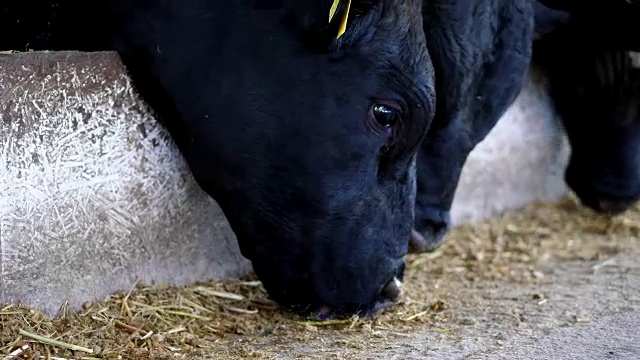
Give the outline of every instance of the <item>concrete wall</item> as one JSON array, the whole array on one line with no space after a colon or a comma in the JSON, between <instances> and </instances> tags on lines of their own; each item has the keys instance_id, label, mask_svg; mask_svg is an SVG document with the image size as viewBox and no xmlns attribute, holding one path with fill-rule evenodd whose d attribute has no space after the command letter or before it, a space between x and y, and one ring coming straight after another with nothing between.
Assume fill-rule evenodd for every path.
<instances>
[{"instance_id":1,"label":"concrete wall","mask_svg":"<svg viewBox=\"0 0 640 360\"><path fill-rule=\"evenodd\" d=\"M23 301L53 314L65 300L73 308L117 290L128 290L137 278L149 283L186 284L196 281L240 275L250 270L250 263L240 256L235 238L217 204L198 188L173 143L138 98L117 56L112 53L85 54L60 52L0 55L0 303ZM453 216L456 223L478 220L506 209L518 207L538 198L554 199L566 192L561 176L566 156L566 144L556 125L541 86L531 81L526 90L484 142L474 151L465 168L454 205Z\"/></svg>"},{"instance_id":2,"label":"concrete wall","mask_svg":"<svg viewBox=\"0 0 640 360\"><path fill-rule=\"evenodd\" d=\"M74 307L96 297L100 298L116 290L129 290L137 277L147 283L182 284L211 278L238 275L249 269L249 262L240 256L235 238L217 204L199 189L170 138L141 104L116 54L35 53L31 54L0 56L0 302L21 300L49 311L56 311L66 299Z\"/></svg>"},{"instance_id":3,"label":"concrete wall","mask_svg":"<svg viewBox=\"0 0 640 360\"><path fill-rule=\"evenodd\" d=\"M567 194L568 190L563 178L569 155L569 144L548 98L546 78L539 72L531 69L524 90L485 139L471 153L463 170L452 208L452 223L457 224L468 222L474 222L510 209L518 208L537 200L554 201Z\"/></svg>"}]
</instances>

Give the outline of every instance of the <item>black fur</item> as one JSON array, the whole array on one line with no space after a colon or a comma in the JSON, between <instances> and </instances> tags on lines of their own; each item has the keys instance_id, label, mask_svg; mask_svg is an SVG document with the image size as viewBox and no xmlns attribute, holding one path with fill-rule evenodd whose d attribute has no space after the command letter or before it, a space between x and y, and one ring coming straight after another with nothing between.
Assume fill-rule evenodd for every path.
<instances>
[{"instance_id":1,"label":"black fur","mask_svg":"<svg viewBox=\"0 0 640 360\"><path fill-rule=\"evenodd\" d=\"M336 41L337 23L344 6L331 24L327 24L331 1L257 0L95 0L75 3L64 16L84 22L84 30L68 31L70 22L61 23L53 39L38 46L55 50L117 50L139 91L171 133L200 186L220 204L237 237L243 255L249 258L270 295L279 303L299 310L330 309L333 314L361 312L368 315L389 302L381 293L384 285L396 276L402 278L415 201L415 160L417 149L431 123L434 110L434 77L425 42L419 0L354 0L346 34ZM391 128L381 128L372 117L371 106L377 102L393 106L405 113L400 123ZM21 49L27 39L16 39L9 43Z\"/></svg>"},{"instance_id":2,"label":"black fur","mask_svg":"<svg viewBox=\"0 0 640 360\"><path fill-rule=\"evenodd\" d=\"M637 35L640 30L639 20L640 16L640 0L539 0L539 2L552 9L566 11L572 15L573 26L579 26L584 37L589 38L592 43L601 46L611 46L623 48L630 50L640 51L640 36Z\"/></svg>"},{"instance_id":3,"label":"black fur","mask_svg":"<svg viewBox=\"0 0 640 360\"><path fill-rule=\"evenodd\" d=\"M614 214L624 211L636 203L640 196L640 68L632 66L628 47L615 41L606 42L606 38L596 42L591 36L593 24L589 25L581 15L574 15L569 23L560 27L536 43L534 49L534 61L544 69L549 79L551 97L562 120L571 145L571 159L565 174L566 182L585 205L599 212ZM640 32L635 35L640 39Z\"/></svg>"},{"instance_id":4,"label":"black fur","mask_svg":"<svg viewBox=\"0 0 640 360\"><path fill-rule=\"evenodd\" d=\"M431 251L441 245L450 225L449 213L462 168L471 150L482 141L521 91L530 60L533 31L533 10L530 0L503 0L495 1L473 0L424 1L424 26L429 50L436 74L436 87L437 101L435 118L425 140L420 148L418 158L417 193L414 230L410 246L412 252Z\"/></svg>"},{"instance_id":5,"label":"black fur","mask_svg":"<svg viewBox=\"0 0 640 360\"><path fill-rule=\"evenodd\" d=\"M533 1L534 17L534 42L544 37L555 30L562 25L568 23L571 17L570 13L560 10L550 8L546 6L539 1Z\"/></svg>"}]
</instances>

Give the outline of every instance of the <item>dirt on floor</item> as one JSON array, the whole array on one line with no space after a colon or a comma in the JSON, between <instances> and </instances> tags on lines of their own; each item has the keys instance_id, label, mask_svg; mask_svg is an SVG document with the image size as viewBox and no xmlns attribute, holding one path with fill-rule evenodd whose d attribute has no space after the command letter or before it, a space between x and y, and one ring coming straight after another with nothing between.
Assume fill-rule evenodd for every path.
<instances>
[{"instance_id":1,"label":"dirt on floor","mask_svg":"<svg viewBox=\"0 0 640 360\"><path fill-rule=\"evenodd\" d=\"M175 288L138 286L130 292L115 294L99 303L86 304L82 312L74 313L63 308L55 319L48 319L37 311L16 305L0 306L0 353L10 359L43 358L202 359L401 359L534 359L640 359L640 207L614 218L602 217L580 206L571 198L557 204L539 203L478 224L462 226L452 231L446 244L434 253L409 256L401 302L373 319L352 319L315 323L282 311L271 302L260 284L254 277Z\"/></svg>"}]
</instances>

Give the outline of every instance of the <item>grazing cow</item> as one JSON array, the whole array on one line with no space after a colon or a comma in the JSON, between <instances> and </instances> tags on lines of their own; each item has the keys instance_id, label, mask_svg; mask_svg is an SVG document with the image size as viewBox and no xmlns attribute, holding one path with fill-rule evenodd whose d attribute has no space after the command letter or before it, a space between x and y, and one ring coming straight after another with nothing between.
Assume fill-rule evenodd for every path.
<instances>
[{"instance_id":1,"label":"grazing cow","mask_svg":"<svg viewBox=\"0 0 640 360\"><path fill-rule=\"evenodd\" d=\"M432 125L419 151L417 169L417 191L414 229L410 243L410 252L431 251L441 245L450 225L450 209L461 171L469 154L476 145L483 140L521 91L530 61L533 30L533 8L530 0L441 0L424 2L424 25L428 48L436 74L436 114Z\"/></svg>"},{"instance_id":2,"label":"grazing cow","mask_svg":"<svg viewBox=\"0 0 640 360\"><path fill-rule=\"evenodd\" d=\"M534 46L534 62L544 68L549 81L551 97L564 125L571 147L570 161L565 173L566 182L579 198L582 203L596 211L609 214L617 214L634 205L640 198L640 52L635 52L615 41L608 42L605 37L596 42L590 35L595 22L590 25L581 18L574 21L579 15L573 15L571 20L536 42ZM636 37L640 40L640 33L636 33Z\"/></svg>"},{"instance_id":3,"label":"grazing cow","mask_svg":"<svg viewBox=\"0 0 640 360\"><path fill-rule=\"evenodd\" d=\"M435 107L434 76L425 41L420 0L362 0L340 1L335 8L331 0L220 0L98 0L75 3L70 13L58 9L59 26L43 46L55 50L117 50L137 89L171 133L199 185L219 203L237 237L243 255L252 261L255 271L272 298L285 307L326 318L359 312L363 317L393 303L398 295L411 228L415 198L415 161L417 150L431 123Z\"/></svg>"}]
</instances>

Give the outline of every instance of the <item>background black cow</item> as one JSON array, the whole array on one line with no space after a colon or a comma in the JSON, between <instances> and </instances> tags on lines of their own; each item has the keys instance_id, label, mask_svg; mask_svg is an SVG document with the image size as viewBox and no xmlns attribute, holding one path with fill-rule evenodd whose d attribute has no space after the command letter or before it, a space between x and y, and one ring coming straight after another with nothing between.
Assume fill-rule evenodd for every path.
<instances>
[{"instance_id":1,"label":"background black cow","mask_svg":"<svg viewBox=\"0 0 640 360\"><path fill-rule=\"evenodd\" d=\"M637 55L629 51L640 51L640 0L542 0L532 2L535 12L533 39L545 39L536 46L537 63L544 66L550 78L552 95L572 143L572 159L566 174L567 182L585 204L599 211L614 213L630 207L640 197L640 139L638 117ZM425 2L425 28L432 59L436 72L438 100L434 122L420 151L418 159L418 187L415 226L410 246L412 252L430 251L440 246L449 227L449 211L460 173L469 153L490 131L521 89L520 82L526 68L530 49L521 40L529 38L527 16L517 9L528 6L519 2L478 6L472 1ZM502 7L503 11L494 13L495 18L483 18L480 14L491 6ZM468 19L458 6L464 6L480 13ZM450 43L435 49L433 35ZM429 8L436 8L435 18L429 14ZM483 44L482 39L496 39ZM446 49L441 55L436 49ZM491 30L496 34L486 36ZM527 26L518 26L518 21Z\"/></svg>"},{"instance_id":2,"label":"background black cow","mask_svg":"<svg viewBox=\"0 0 640 360\"><path fill-rule=\"evenodd\" d=\"M434 121L420 149L418 157L417 192L414 231L409 245L412 252L431 251L441 245L450 225L449 213L462 168L469 154L479 142L483 140L521 91L530 61L533 31L533 11L531 0L504 0L494 1L472 0L424 1L424 26L429 50L436 74L436 86L437 102Z\"/></svg>"},{"instance_id":3,"label":"background black cow","mask_svg":"<svg viewBox=\"0 0 640 360\"><path fill-rule=\"evenodd\" d=\"M534 62L543 68L549 80L551 97L562 120L571 145L571 158L565 173L566 182L579 198L583 204L599 212L614 214L624 211L636 203L640 197L640 52L634 52L633 42L640 40L640 15L636 19L636 34L609 34L612 38L601 35L596 37L592 36L594 29L599 29L600 22L589 13L577 12L571 14L571 20L557 28L537 41L534 48Z\"/></svg>"},{"instance_id":4,"label":"background black cow","mask_svg":"<svg viewBox=\"0 0 640 360\"><path fill-rule=\"evenodd\" d=\"M347 15L347 1L342 1L333 19L329 23L330 0L299 1L295 0L212 1L208 0L113 0L40 2L19 0L4 0L0 21L9 38L0 33L0 48L100 51L117 49L138 90L172 134L200 186L220 204L238 239L242 254L250 260L268 292L278 303L302 310L316 311L323 316L358 312L365 315L390 304L397 297L412 223L415 197L415 160L417 149L431 123L434 110L434 77L424 37L420 0L355 0L350 3L346 32L336 40L341 22Z\"/></svg>"},{"instance_id":5,"label":"background black cow","mask_svg":"<svg viewBox=\"0 0 640 360\"><path fill-rule=\"evenodd\" d=\"M640 51L640 39L638 35L638 20L640 16L640 0L537 0L542 4L551 9L565 11L571 14L574 26L579 26L584 37L588 38L597 43L605 43L609 46L613 46Z\"/></svg>"}]
</instances>

